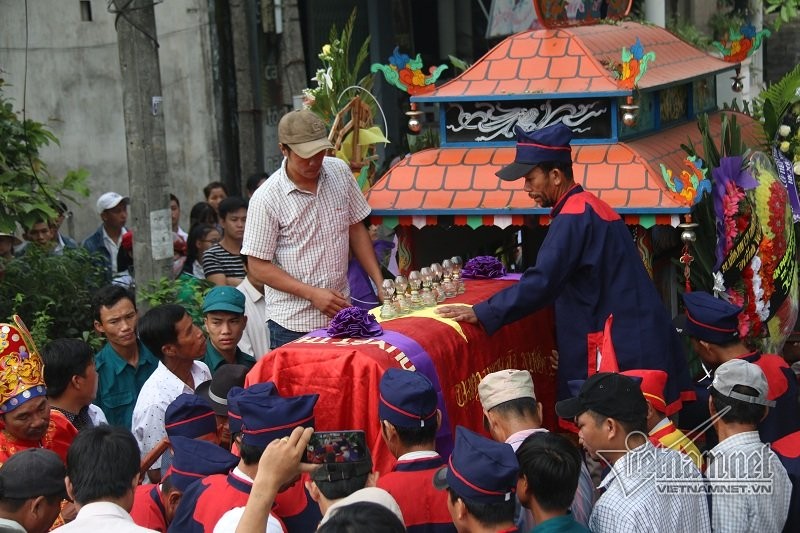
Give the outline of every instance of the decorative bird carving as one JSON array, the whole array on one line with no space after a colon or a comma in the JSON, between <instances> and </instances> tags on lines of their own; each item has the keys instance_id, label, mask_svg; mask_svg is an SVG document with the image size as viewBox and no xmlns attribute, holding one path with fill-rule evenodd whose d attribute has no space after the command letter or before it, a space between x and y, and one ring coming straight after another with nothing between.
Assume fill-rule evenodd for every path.
<instances>
[{"instance_id":1,"label":"decorative bird carving","mask_svg":"<svg viewBox=\"0 0 800 533\"><path fill-rule=\"evenodd\" d=\"M656 55L653 51L645 53L644 48L638 36L635 43L629 50L623 46L621 56L622 62L618 74L620 87L628 89L633 89L645 73L650 62L655 61Z\"/></svg>"},{"instance_id":2,"label":"decorative bird carving","mask_svg":"<svg viewBox=\"0 0 800 533\"><path fill-rule=\"evenodd\" d=\"M423 62L419 53L413 60L408 54L400 53L399 47L395 47L388 65L377 63L371 65L371 73L380 71L384 76L387 82L411 95L425 94L434 90L436 81L444 70L448 68L446 64L429 67L427 76L423 71Z\"/></svg>"},{"instance_id":3,"label":"decorative bird carving","mask_svg":"<svg viewBox=\"0 0 800 533\"><path fill-rule=\"evenodd\" d=\"M710 180L706 177L708 170L704 165L703 160L696 156L688 156L684 161L684 165L688 168L681 171L678 177L673 176L673 171L669 169L663 164L660 165L663 178L669 190L675 194L684 205L691 206L695 204L701 200L704 192L711 193L711 185Z\"/></svg>"},{"instance_id":4,"label":"decorative bird carving","mask_svg":"<svg viewBox=\"0 0 800 533\"><path fill-rule=\"evenodd\" d=\"M748 23L738 28L731 27L728 32L725 38L720 41L713 41L712 46L722 54L722 59L728 62L738 63L753 54L761 45L764 39L772 35L768 29L763 29L758 32L752 24Z\"/></svg>"}]
</instances>

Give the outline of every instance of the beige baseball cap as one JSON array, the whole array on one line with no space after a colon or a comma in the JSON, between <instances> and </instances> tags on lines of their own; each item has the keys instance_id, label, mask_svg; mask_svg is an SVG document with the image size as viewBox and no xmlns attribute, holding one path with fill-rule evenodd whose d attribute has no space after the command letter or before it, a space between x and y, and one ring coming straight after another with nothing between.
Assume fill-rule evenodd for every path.
<instances>
[{"instance_id":1,"label":"beige baseball cap","mask_svg":"<svg viewBox=\"0 0 800 533\"><path fill-rule=\"evenodd\" d=\"M484 410L488 411L500 404L508 401L520 398L530 398L535 399L534 386L530 372L526 370L508 369L488 374L479 382L478 390L480 401Z\"/></svg>"},{"instance_id":2,"label":"beige baseball cap","mask_svg":"<svg viewBox=\"0 0 800 533\"><path fill-rule=\"evenodd\" d=\"M327 128L321 118L311 111L303 109L289 112L282 117L278 126L278 134L279 142L286 145L301 158L307 159L317 154L321 151L334 148L327 136Z\"/></svg>"}]
</instances>

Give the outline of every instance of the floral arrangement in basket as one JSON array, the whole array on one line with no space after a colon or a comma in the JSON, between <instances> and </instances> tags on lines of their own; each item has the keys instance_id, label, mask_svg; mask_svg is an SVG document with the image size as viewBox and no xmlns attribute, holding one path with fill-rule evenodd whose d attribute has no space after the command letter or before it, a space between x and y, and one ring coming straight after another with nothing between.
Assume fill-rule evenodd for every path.
<instances>
[{"instance_id":1,"label":"floral arrangement in basket","mask_svg":"<svg viewBox=\"0 0 800 533\"><path fill-rule=\"evenodd\" d=\"M340 34L335 25L330 29L329 42L323 46L318 56L323 65L312 79L317 87L304 89L304 106L319 115L327 124L330 132L329 137L336 149L336 156L349 165L362 191L366 191L371 184L377 169L377 153L375 144L389 142L384 133L373 121L379 108L371 91L375 75L368 72L359 78L369 54L369 36L363 41L352 62L350 51L357 12L354 8ZM386 126L385 116L382 121Z\"/></svg>"},{"instance_id":2,"label":"floral arrangement in basket","mask_svg":"<svg viewBox=\"0 0 800 533\"><path fill-rule=\"evenodd\" d=\"M354 9L340 33L335 25L331 28L328 44L323 45L318 56L322 63L322 68L318 69L312 80L317 86L303 90L305 107L316 113L330 126L333 122L335 115L350 101L341 94L347 89L356 86L370 91L373 83L373 75L368 72L362 78L358 76L369 54L369 36L365 39L358 51L353 62L350 61L350 47L357 13Z\"/></svg>"},{"instance_id":3,"label":"floral arrangement in basket","mask_svg":"<svg viewBox=\"0 0 800 533\"><path fill-rule=\"evenodd\" d=\"M739 331L741 338L765 351L778 351L794 325L797 314L797 265L795 257L792 217L787 194L769 157L761 152L751 152L742 142L735 115L724 115L722 119L722 146L718 149L710 130L707 115L697 119L703 137L704 159L711 169L711 192L704 195L692 210L692 219L700 225L693 251L698 261L692 272L692 286L697 290L711 290L744 309L739 317ZM692 157L698 155L694 146L683 146Z\"/></svg>"},{"instance_id":4,"label":"floral arrangement in basket","mask_svg":"<svg viewBox=\"0 0 800 533\"><path fill-rule=\"evenodd\" d=\"M800 175L800 64L781 79L764 90L756 99L756 103L759 108L766 139L765 150L772 155L780 180L787 192L795 223L800 222L800 197L798 199L797 180Z\"/></svg>"}]
</instances>

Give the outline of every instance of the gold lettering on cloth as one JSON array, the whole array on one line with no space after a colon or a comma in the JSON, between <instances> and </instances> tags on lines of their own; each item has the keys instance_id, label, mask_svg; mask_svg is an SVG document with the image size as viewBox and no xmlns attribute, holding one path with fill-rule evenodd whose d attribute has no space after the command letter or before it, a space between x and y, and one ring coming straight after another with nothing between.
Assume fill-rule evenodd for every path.
<instances>
[{"instance_id":1,"label":"gold lettering on cloth","mask_svg":"<svg viewBox=\"0 0 800 533\"><path fill-rule=\"evenodd\" d=\"M326 344L339 347L369 345L374 346L381 350L398 362L403 369L411 371L416 371L415 367L406 354L401 350L387 342L379 339L337 338L326 337L304 336L293 342L304 344Z\"/></svg>"},{"instance_id":2,"label":"gold lettering on cloth","mask_svg":"<svg viewBox=\"0 0 800 533\"><path fill-rule=\"evenodd\" d=\"M479 371L472 372L464 379L452 386L452 391L457 405L462 408L469 402L478 400L478 386L480 382L487 374L507 369L517 369L528 370L533 374L551 377L555 375L548 358L539 350L523 351L509 350L491 364Z\"/></svg>"}]
</instances>

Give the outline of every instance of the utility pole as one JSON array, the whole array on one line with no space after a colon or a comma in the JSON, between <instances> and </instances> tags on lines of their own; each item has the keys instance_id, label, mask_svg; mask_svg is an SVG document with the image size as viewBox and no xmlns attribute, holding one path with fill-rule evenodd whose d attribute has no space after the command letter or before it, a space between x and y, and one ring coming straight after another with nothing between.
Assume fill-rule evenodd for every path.
<instances>
[{"instance_id":1,"label":"utility pole","mask_svg":"<svg viewBox=\"0 0 800 533\"><path fill-rule=\"evenodd\" d=\"M130 202L130 212L134 234L134 262L136 286L138 290L161 278L170 276L173 256L171 224L167 183L167 162L159 60L154 8L153 0L109 0L109 10L116 15L115 25L118 35L118 45L123 86L123 109L125 125ZM142 301L140 308L147 303Z\"/></svg>"},{"instance_id":2,"label":"utility pole","mask_svg":"<svg viewBox=\"0 0 800 533\"><path fill-rule=\"evenodd\" d=\"M259 29L256 21L257 15L254 0L228 0L230 10L236 87L237 121L239 132L239 175L229 177L229 181L236 178L236 191L243 196L243 183L250 175L264 171L262 147L262 116L260 95L258 91L260 87L257 60L259 56Z\"/></svg>"},{"instance_id":3,"label":"utility pole","mask_svg":"<svg viewBox=\"0 0 800 533\"><path fill-rule=\"evenodd\" d=\"M276 9L276 14L282 11L282 31L282 35L280 51L280 61L282 92L283 102L287 109L291 109L293 96L301 94L302 90L307 87L307 83L299 9L298 0L283 0L274 4L280 5L280 9ZM312 51L313 54L319 51Z\"/></svg>"}]
</instances>

